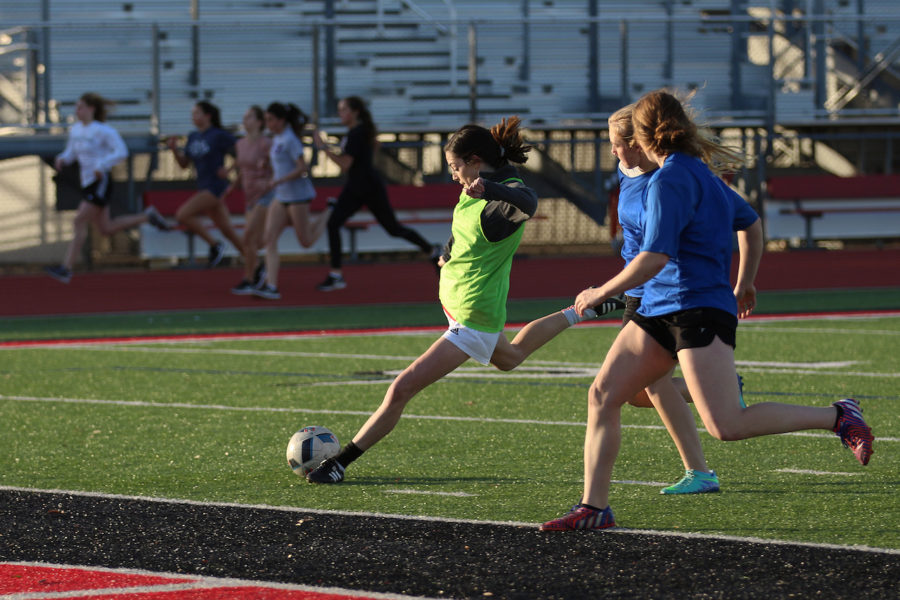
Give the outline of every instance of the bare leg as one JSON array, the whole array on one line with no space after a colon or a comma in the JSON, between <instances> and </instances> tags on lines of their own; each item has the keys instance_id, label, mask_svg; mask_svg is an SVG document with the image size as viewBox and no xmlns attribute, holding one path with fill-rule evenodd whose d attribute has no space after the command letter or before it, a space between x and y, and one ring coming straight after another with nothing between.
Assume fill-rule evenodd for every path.
<instances>
[{"instance_id":1,"label":"bare leg","mask_svg":"<svg viewBox=\"0 0 900 600\"><path fill-rule=\"evenodd\" d=\"M812 429L831 429L837 417L837 409L833 407L810 407L768 402L754 404L745 408L740 407L738 387L735 380L734 349L716 337L708 347L681 350L678 354L683 373L696 407L709 433L720 440L737 440L772 434Z\"/></svg>"},{"instance_id":2,"label":"bare leg","mask_svg":"<svg viewBox=\"0 0 900 600\"><path fill-rule=\"evenodd\" d=\"M206 230L199 216L208 214L219 203L219 199L209 191L202 190L190 198L177 209L175 217L177 221L187 229L200 237L211 246L215 245L218 241Z\"/></svg>"},{"instance_id":3,"label":"bare leg","mask_svg":"<svg viewBox=\"0 0 900 600\"><path fill-rule=\"evenodd\" d=\"M469 357L461 350L443 337L433 343L430 348L403 371L392 383L386 394L382 403L353 438L353 443L362 450L367 450L387 435L396 426L407 403L421 390L442 378L463 364Z\"/></svg>"},{"instance_id":4,"label":"bare leg","mask_svg":"<svg viewBox=\"0 0 900 600\"><path fill-rule=\"evenodd\" d=\"M282 231L287 223L288 217L286 210L283 204L274 200L267 210L265 230L263 238L266 251L265 257L266 271L266 283L274 288L278 288L278 278L280 266L280 257L278 247L278 239Z\"/></svg>"},{"instance_id":5,"label":"bare leg","mask_svg":"<svg viewBox=\"0 0 900 600\"><path fill-rule=\"evenodd\" d=\"M226 206L223 201L217 199L217 204L207 213L217 227L227 239L231 242L241 255L244 255L244 249L242 239L237 234L231 222L230 214Z\"/></svg>"},{"instance_id":6,"label":"bare leg","mask_svg":"<svg viewBox=\"0 0 900 600\"><path fill-rule=\"evenodd\" d=\"M669 373L646 388L653 403L676 446L683 462L685 469L690 469L709 472L693 413L679 392Z\"/></svg>"},{"instance_id":7,"label":"bare leg","mask_svg":"<svg viewBox=\"0 0 900 600\"><path fill-rule=\"evenodd\" d=\"M258 259L257 255L263 236L267 212L267 207L257 204L247 213L243 238L244 256L244 280L252 282L257 265Z\"/></svg>"},{"instance_id":8,"label":"bare leg","mask_svg":"<svg viewBox=\"0 0 900 600\"><path fill-rule=\"evenodd\" d=\"M604 362L589 391L588 398L588 417L584 450L584 494L581 502L604 509L609 503L609 491L613 468L621 442L621 407L640 390L669 372L674 366L674 360L661 346L633 322L629 322L620 332L609 351Z\"/></svg>"},{"instance_id":9,"label":"bare leg","mask_svg":"<svg viewBox=\"0 0 900 600\"><path fill-rule=\"evenodd\" d=\"M74 227L74 234L72 239L67 248L62 265L67 269L71 271L73 267L78 253L83 245L88 233L88 228L91 222L98 222L103 209L87 201L81 201L73 223Z\"/></svg>"},{"instance_id":10,"label":"bare leg","mask_svg":"<svg viewBox=\"0 0 900 600\"><path fill-rule=\"evenodd\" d=\"M491 363L500 370L507 371L511 370L520 364L535 351L571 326L561 310L528 323L514 338L511 343L502 334L491 358Z\"/></svg>"}]
</instances>

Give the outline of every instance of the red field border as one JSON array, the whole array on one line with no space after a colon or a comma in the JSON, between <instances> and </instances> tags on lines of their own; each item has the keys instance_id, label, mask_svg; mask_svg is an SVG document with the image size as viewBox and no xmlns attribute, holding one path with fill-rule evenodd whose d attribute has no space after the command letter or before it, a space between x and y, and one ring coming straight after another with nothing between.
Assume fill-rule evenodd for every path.
<instances>
[{"instance_id":1,"label":"red field border","mask_svg":"<svg viewBox=\"0 0 900 600\"><path fill-rule=\"evenodd\" d=\"M367 593L363 594L349 590L215 578L152 573L128 570L29 563L0 563L0 598L40 598L92 600L269 600L356 600L409 599L414 597L389 594Z\"/></svg>"},{"instance_id":2,"label":"red field border","mask_svg":"<svg viewBox=\"0 0 900 600\"><path fill-rule=\"evenodd\" d=\"M346 289L321 293L315 288L328 271L324 265L288 265L282 269L279 282L282 298L275 301L232 295L230 290L242 276L238 268L212 269L76 273L70 284L62 284L45 275L7 276L0 279L0 317L116 313L120 312L314 306L437 302L438 279L431 264L424 260L404 263L352 264L343 269L349 285ZM812 289L830 289L900 287L900 249L819 251L765 253L756 283L760 291ZM514 261L509 294L510 299L526 299L572 297L590 285L602 282L616 274L622 267L622 259L612 256L582 257L522 257Z\"/></svg>"}]
</instances>

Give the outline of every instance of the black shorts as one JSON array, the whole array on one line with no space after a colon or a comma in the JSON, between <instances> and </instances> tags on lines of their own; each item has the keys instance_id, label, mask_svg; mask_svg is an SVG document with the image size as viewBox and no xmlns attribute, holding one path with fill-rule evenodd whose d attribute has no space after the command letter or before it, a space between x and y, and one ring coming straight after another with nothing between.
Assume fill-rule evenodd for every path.
<instances>
[{"instance_id":1,"label":"black shorts","mask_svg":"<svg viewBox=\"0 0 900 600\"><path fill-rule=\"evenodd\" d=\"M109 204L111 196L112 184L112 180L108 173L100 179L95 181L82 189L82 199L99 207L104 207Z\"/></svg>"},{"instance_id":2,"label":"black shorts","mask_svg":"<svg viewBox=\"0 0 900 600\"><path fill-rule=\"evenodd\" d=\"M640 307L642 299L641 297L635 297L626 295L625 298L626 304L623 315L622 321L623 327L630 321L632 320L638 308Z\"/></svg>"},{"instance_id":3,"label":"black shorts","mask_svg":"<svg viewBox=\"0 0 900 600\"><path fill-rule=\"evenodd\" d=\"M709 346L715 337L719 337L722 341L734 348L736 344L737 317L728 312L714 308L694 308L656 317L646 317L636 313L630 319L645 331L665 349L671 353L673 358L677 358L677 351L689 348L699 348Z\"/></svg>"}]
</instances>

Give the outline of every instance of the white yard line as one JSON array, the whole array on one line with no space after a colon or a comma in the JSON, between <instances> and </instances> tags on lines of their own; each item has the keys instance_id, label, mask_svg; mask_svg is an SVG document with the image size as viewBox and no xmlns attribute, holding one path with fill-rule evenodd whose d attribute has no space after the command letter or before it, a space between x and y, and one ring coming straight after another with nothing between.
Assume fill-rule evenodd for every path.
<instances>
[{"instance_id":1,"label":"white yard line","mask_svg":"<svg viewBox=\"0 0 900 600\"><path fill-rule=\"evenodd\" d=\"M0 400L42 403L59 403L116 406L140 408L167 409L177 408L209 411L216 410L221 411L275 413L322 414L357 416L369 416L372 411L360 411L321 409L298 407L264 407L197 404L174 402L157 402L129 400L90 399L59 397L48 397L5 395L0 394ZM445 415L422 415L404 413L401 418L406 419L485 423L524 424L528 425L551 426L585 427L586 423L574 421L557 421L547 420L453 416ZM816 433L807 431L778 434L805 437L834 439L834 433ZM665 430L663 425L626 425L622 428L632 429ZM886 437L876 437L876 442L898 442L900 438ZM705 433L706 429L698 428L698 430Z\"/></svg>"}]
</instances>

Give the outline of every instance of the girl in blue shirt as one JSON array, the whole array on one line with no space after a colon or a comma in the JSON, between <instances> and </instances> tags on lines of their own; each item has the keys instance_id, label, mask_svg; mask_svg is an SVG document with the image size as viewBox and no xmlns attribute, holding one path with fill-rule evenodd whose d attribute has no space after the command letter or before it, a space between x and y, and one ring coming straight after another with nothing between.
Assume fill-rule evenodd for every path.
<instances>
[{"instance_id":1,"label":"girl in blue shirt","mask_svg":"<svg viewBox=\"0 0 900 600\"><path fill-rule=\"evenodd\" d=\"M743 202L702 161L715 165L718 158L729 157L722 147L703 137L678 100L666 91L650 92L635 104L633 115L635 137L645 155L660 167L647 184L646 218L640 252L617 276L599 286L581 291L574 304L578 313L609 297L645 283L642 304L630 322L619 332L589 392L584 458L584 489L582 499L568 514L540 525L546 531L611 528L616 524L608 501L612 471L621 441L621 407L643 389L668 374L678 361L699 414L709 434L723 441L810 429L832 429L862 464L868 464L873 438L855 399L839 400L829 407L811 407L765 402L741 408L735 377L734 349L737 317L749 314L757 303L754 282L763 246L762 226ZM741 263L733 290L728 282L733 230L739 230L738 244L749 260Z\"/></svg>"},{"instance_id":2,"label":"girl in blue shirt","mask_svg":"<svg viewBox=\"0 0 900 600\"><path fill-rule=\"evenodd\" d=\"M222 128L219 108L206 101L197 102L192 111L192 120L196 130L190 134L183 149L178 147L176 138L170 138L167 143L180 167L186 168L193 164L196 174L198 191L176 210L176 219L187 230L196 234L210 245L207 267L214 267L223 259L225 250L224 244L211 235L202 220L202 216L208 216L242 256L244 252L242 241L232 226L229 213L223 197L229 184L224 167L225 156L233 151L237 139Z\"/></svg>"}]
</instances>

